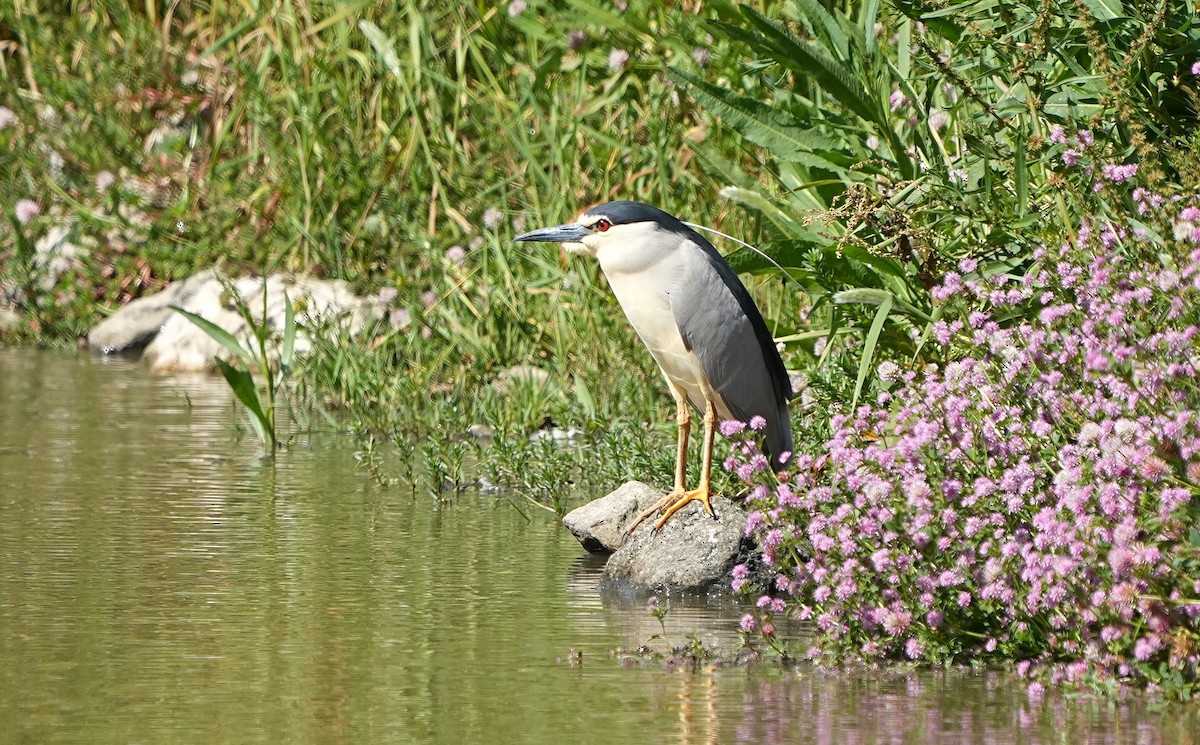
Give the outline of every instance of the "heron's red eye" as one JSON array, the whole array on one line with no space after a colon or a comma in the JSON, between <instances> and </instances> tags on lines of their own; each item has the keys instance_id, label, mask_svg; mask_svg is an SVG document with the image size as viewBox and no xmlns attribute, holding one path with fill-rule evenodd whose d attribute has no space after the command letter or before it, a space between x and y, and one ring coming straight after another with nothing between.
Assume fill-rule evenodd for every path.
<instances>
[{"instance_id":1,"label":"heron's red eye","mask_svg":"<svg viewBox=\"0 0 1200 745\"><path fill-rule=\"evenodd\" d=\"M606 219L600 219L595 223L595 227L597 231L603 232L607 231L611 226L611 222Z\"/></svg>"}]
</instances>

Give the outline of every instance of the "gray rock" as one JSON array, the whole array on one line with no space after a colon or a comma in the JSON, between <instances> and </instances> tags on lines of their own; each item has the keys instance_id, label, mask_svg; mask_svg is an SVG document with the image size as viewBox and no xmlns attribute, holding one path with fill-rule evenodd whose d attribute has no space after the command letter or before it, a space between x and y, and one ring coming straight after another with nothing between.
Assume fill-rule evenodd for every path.
<instances>
[{"instance_id":1,"label":"gray rock","mask_svg":"<svg viewBox=\"0 0 1200 745\"><path fill-rule=\"evenodd\" d=\"M563 518L563 524L580 542L587 551L595 553L612 553L622 545L627 527L640 513L655 504L665 493L638 481L630 481L609 494L573 510Z\"/></svg>"},{"instance_id":2,"label":"gray rock","mask_svg":"<svg viewBox=\"0 0 1200 745\"><path fill-rule=\"evenodd\" d=\"M711 500L718 517L714 520L699 503L690 504L677 513L657 532L652 531L655 519L645 520L610 558L605 568L600 590L610 595L640 592L714 589L727 582L729 572L734 564L748 559L753 549L752 541L744 537L746 519L744 511L729 499L715 495Z\"/></svg>"},{"instance_id":3,"label":"gray rock","mask_svg":"<svg viewBox=\"0 0 1200 745\"><path fill-rule=\"evenodd\" d=\"M494 436L494 432L492 428L485 424L480 423L476 423L469 426L466 431L466 434L478 442L485 444L492 442Z\"/></svg>"}]
</instances>

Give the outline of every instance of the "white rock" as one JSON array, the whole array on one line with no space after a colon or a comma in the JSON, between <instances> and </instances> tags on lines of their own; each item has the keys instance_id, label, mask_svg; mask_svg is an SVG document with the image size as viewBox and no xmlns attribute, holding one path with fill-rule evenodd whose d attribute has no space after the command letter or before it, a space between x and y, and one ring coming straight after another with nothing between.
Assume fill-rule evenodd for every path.
<instances>
[{"instance_id":1,"label":"white rock","mask_svg":"<svg viewBox=\"0 0 1200 745\"><path fill-rule=\"evenodd\" d=\"M93 329L88 336L89 347L104 353L135 352L144 347L143 356L155 371L206 371L214 368L213 357L229 359L231 353L185 317L169 308L174 305L207 319L230 333L249 349L255 349L254 334L238 310L237 297L241 298L256 325L262 323L264 290L266 294L266 326L274 332L268 354L278 356L280 334L284 326L284 293L292 300L300 330L295 341L295 353L302 355L312 348L310 333L321 328L343 329L353 334L361 330L381 312L377 303L354 295L345 281L274 275L267 278L249 277L223 281L214 271L207 271L180 282L173 283L161 292L129 303Z\"/></svg>"}]
</instances>

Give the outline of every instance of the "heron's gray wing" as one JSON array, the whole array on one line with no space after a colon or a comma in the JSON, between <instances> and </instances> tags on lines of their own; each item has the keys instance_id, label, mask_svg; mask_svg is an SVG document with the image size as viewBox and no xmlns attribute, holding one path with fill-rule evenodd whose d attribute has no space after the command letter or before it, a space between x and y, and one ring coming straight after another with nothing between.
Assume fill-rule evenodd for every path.
<instances>
[{"instance_id":1,"label":"heron's gray wing","mask_svg":"<svg viewBox=\"0 0 1200 745\"><path fill-rule=\"evenodd\" d=\"M786 370L758 309L739 278L715 250L704 251L698 246L683 246L678 250L694 250L703 260L686 262L686 274L670 292L670 305L685 345L695 354L710 385L722 398L728 411L742 422L760 414L767 420L766 445L772 456L792 450L793 446L787 403L791 390Z\"/></svg>"}]
</instances>

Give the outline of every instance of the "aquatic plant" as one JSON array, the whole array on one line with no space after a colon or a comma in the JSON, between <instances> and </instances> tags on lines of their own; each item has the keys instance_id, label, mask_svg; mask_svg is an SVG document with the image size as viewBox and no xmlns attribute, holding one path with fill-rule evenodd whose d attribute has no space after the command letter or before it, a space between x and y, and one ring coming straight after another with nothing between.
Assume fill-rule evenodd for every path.
<instances>
[{"instance_id":1,"label":"aquatic plant","mask_svg":"<svg viewBox=\"0 0 1200 745\"><path fill-rule=\"evenodd\" d=\"M238 366L218 356L214 358L216 366L247 413L247 418L260 442L267 447L268 455L272 456L279 445L277 429L277 396L292 367L297 329L294 308L290 298L284 293L284 323L277 360L278 371L275 366L275 357L269 350L274 335L269 322L267 286L264 278L260 319L255 319L247 304L239 297L231 284L226 284L227 292L235 293L235 305L251 333L250 345L244 345L232 334L220 326L197 314L174 305L170 308L185 317L223 347Z\"/></svg>"},{"instance_id":2,"label":"aquatic plant","mask_svg":"<svg viewBox=\"0 0 1200 745\"><path fill-rule=\"evenodd\" d=\"M733 585L756 587L759 612L742 623L769 636L775 613L813 622L818 640L807 656L825 660L1017 660L1020 674L1043 670L1031 693L1048 680L1112 686L1131 681L1157 686L1182 699L1196 694L1200 669L1200 264L1200 197L1167 195L1121 185L1130 169L1110 169L1086 160L1090 132L1055 136L1096 192L1125 189L1136 215L1085 218L1076 236L1037 249L1027 274L983 276L979 262L966 258L931 291L947 312L931 329L931 344L947 363L914 364L891 383L880 380L874 403L831 417L831 437L819 448L797 454L792 472L773 485L751 444L738 443L725 466L751 485L749 531L757 537L773 579L756 585L747 567L734 568Z\"/></svg>"}]
</instances>

